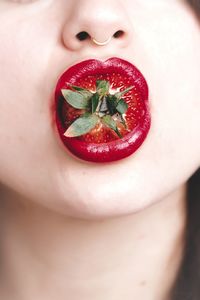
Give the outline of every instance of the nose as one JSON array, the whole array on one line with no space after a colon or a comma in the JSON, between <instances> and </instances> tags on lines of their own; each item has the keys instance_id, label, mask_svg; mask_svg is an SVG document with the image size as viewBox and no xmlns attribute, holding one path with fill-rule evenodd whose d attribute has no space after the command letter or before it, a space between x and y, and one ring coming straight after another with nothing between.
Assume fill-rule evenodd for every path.
<instances>
[{"instance_id":1,"label":"nose","mask_svg":"<svg viewBox=\"0 0 200 300\"><path fill-rule=\"evenodd\" d=\"M121 1L117 0L73 0L69 12L68 10L66 21L63 28L63 41L66 48L73 50L77 50L83 47L90 46L95 47L104 45L104 46L117 43L120 47L126 46L130 38L131 29L131 25L129 22L128 17L125 10L121 4Z\"/></svg>"}]
</instances>

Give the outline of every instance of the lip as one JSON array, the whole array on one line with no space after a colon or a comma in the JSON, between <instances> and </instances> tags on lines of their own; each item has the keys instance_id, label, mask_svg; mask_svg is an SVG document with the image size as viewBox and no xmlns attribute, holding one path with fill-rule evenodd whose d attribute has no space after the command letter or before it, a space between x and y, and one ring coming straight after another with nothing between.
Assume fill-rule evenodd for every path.
<instances>
[{"instance_id":1,"label":"lip","mask_svg":"<svg viewBox=\"0 0 200 300\"><path fill-rule=\"evenodd\" d=\"M121 58L113 57L104 61L95 59L89 59L78 63L68 68L59 78L55 90L55 120L58 133L61 140L66 150L82 160L100 163L116 161L127 157L133 154L143 143L146 138L150 128L151 121L148 97L148 85L143 75L139 70L139 69L129 62ZM61 90L68 84L76 85L77 80L89 75L105 74L107 73L119 73L129 78L130 82L136 86L141 96L144 105L143 116L135 128L130 132L120 139L115 140L110 142L97 144L98 143L87 143L76 138L63 136L66 129L63 124L60 116L61 98Z\"/></svg>"}]
</instances>

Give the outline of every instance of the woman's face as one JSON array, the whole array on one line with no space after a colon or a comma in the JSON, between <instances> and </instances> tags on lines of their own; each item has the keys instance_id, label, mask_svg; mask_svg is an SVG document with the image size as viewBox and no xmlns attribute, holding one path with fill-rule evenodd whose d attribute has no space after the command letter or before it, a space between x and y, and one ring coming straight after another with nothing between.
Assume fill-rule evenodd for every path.
<instances>
[{"instance_id":1,"label":"woman's face","mask_svg":"<svg viewBox=\"0 0 200 300\"><path fill-rule=\"evenodd\" d=\"M178 0L67 0L46 0L24 1L0 0L0 92L0 182L20 195L27 201L33 201L54 210L74 217L95 218L121 215L138 211L167 196L187 180L200 164L200 83L200 27L193 13L184 1ZM59 76L71 65L90 58L105 59L114 56L128 60L140 69L146 78L149 88L150 107L152 122L150 131L144 143L134 154L125 159L110 163L91 163L78 159L66 151L58 136L54 120L54 90ZM81 41L75 35L82 31L86 31L98 40L102 42L118 30L123 30L125 34L118 38L113 38L107 46L97 46L88 39Z\"/></svg>"}]
</instances>

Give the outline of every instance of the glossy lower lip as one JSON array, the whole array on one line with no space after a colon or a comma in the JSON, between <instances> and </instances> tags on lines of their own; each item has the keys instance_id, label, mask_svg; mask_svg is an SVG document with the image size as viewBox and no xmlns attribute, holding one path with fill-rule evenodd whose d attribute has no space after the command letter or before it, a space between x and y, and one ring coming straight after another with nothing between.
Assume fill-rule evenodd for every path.
<instances>
[{"instance_id":1,"label":"glossy lower lip","mask_svg":"<svg viewBox=\"0 0 200 300\"><path fill-rule=\"evenodd\" d=\"M86 60L72 66L61 75L57 83L55 91L55 116L56 126L60 137L67 151L69 150L72 154L81 159L86 161L97 162L110 162L122 159L131 155L141 146L145 139L150 128L150 116L148 98L148 86L144 77L140 71L133 65L129 62L115 57L104 61L93 59ZM67 83L76 85L77 78L81 78L90 75L112 73L116 72L126 75L130 78L131 82L135 84L139 90L142 98L145 104L145 114L141 121L134 130L126 135L121 139L106 143L97 144L84 142L74 138L65 137L63 133L67 130L63 126L59 116L58 110L61 94L61 89L66 86Z\"/></svg>"}]
</instances>

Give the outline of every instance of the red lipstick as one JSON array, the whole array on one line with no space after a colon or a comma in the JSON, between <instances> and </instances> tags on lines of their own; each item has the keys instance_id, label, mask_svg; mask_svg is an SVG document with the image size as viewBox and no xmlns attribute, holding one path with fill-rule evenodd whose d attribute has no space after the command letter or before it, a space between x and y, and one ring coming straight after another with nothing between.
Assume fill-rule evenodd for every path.
<instances>
[{"instance_id":1,"label":"red lipstick","mask_svg":"<svg viewBox=\"0 0 200 300\"><path fill-rule=\"evenodd\" d=\"M151 122L148 98L148 85L142 73L133 65L128 61L114 57L104 61L100 61L95 59L91 59L84 61L72 66L61 75L57 83L55 91L55 119L59 136L68 152L68 150L75 156L86 161L97 162L109 162L119 160L133 154L143 143L149 131ZM69 126L83 113L83 109L76 109L70 106L64 98L61 91L64 89L70 89L72 85L90 90L94 94L96 91L96 85L97 81L105 81L109 82L111 96L131 86L133 88L123 95L122 100L127 104L127 109L123 116L123 124L116 119L117 129L120 133L120 137L112 130L100 120L96 126L89 132L80 136L69 137L64 135ZM111 116L114 118L117 114Z\"/></svg>"}]
</instances>

